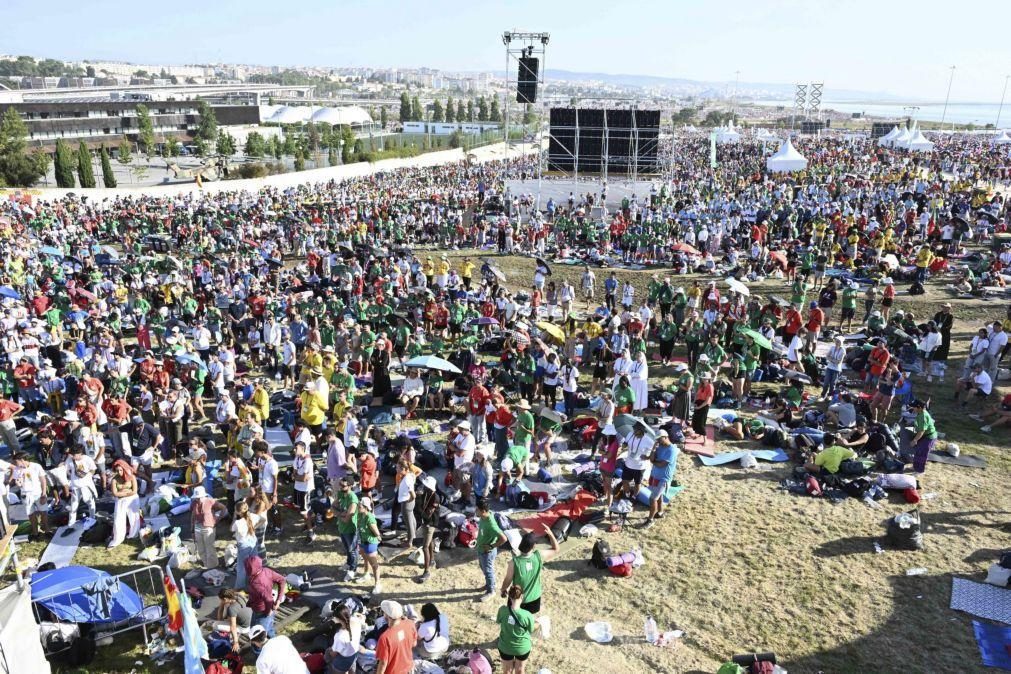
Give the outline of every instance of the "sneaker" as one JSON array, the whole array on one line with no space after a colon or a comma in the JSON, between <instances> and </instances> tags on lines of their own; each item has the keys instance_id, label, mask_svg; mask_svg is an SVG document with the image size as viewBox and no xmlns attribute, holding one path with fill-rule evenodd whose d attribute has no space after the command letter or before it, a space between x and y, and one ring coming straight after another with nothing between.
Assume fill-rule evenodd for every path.
<instances>
[{"instance_id":1,"label":"sneaker","mask_svg":"<svg viewBox=\"0 0 1011 674\"><path fill-rule=\"evenodd\" d=\"M356 579L356 572L349 570L343 575L343 582L354 582Z\"/></svg>"},{"instance_id":2,"label":"sneaker","mask_svg":"<svg viewBox=\"0 0 1011 674\"><path fill-rule=\"evenodd\" d=\"M378 583L373 586L371 594L374 595L381 594L382 592L382 587L380 583Z\"/></svg>"},{"instance_id":3,"label":"sneaker","mask_svg":"<svg viewBox=\"0 0 1011 674\"><path fill-rule=\"evenodd\" d=\"M989 433L992 431L992 427L989 425L985 425L980 428L980 431L984 433Z\"/></svg>"},{"instance_id":4,"label":"sneaker","mask_svg":"<svg viewBox=\"0 0 1011 674\"><path fill-rule=\"evenodd\" d=\"M978 421L982 421L983 420L981 415L975 414L970 414L969 413L968 418Z\"/></svg>"},{"instance_id":5,"label":"sneaker","mask_svg":"<svg viewBox=\"0 0 1011 674\"><path fill-rule=\"evenodd\" d=\"M643 524L643 529L647 529L651 528L654 524L655 522L654 518L650 518Z\"/></svg>"},{"instance_id":6,"label":"sneaker","mask_svg":"<svg viewBox=\"0 0 1011 674\"><path fill-rule=\"evenodd\" d=\"M425 572L416 578L415 577L415 582L419 584L423 584L428 580L430 576L430 572Z\"/></svg>"}]
</instances>

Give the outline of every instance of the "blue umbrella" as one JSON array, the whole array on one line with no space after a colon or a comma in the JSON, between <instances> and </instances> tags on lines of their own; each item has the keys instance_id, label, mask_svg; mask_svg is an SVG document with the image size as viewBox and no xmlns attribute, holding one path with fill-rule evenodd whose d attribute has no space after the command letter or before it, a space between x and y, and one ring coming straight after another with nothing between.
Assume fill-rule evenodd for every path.
<instances>
[{"instance_id":1,"label":"blue umbrella","mask_svg":"<svg viewBox=\"0 0 1011 674\"><path fill-rule=\"evenodd\" d=\"M22 300L22 295L12 288L8 286L0 286L0 297L2 297L17 300Z\"/></svg>"},{"instance_id":2,"label":"blue umbrella","mask_svg":"<svg viewBox=\"0 0 1011 674\"><path fill-rule=\"evenodd\" d=\"M475 326L495 325L499 325L499 321L492 317L487 317L483 316L481 317L472 319L470 322L470 325Z\"/></svg>"},{"instance_id":3,"label":"blue umbrella","mask_svg":"<svg viewBox=\"0 0 1011 674\"><path fill-rule=\"evenodd\" d=\"M186 353L180 353L175 356L177 361L184 364L195 364L201 367L204 367L204 365L200 359L200 358L194 355Z\"/></svg>"},{"instance_id":4,"label":"blue umbrella","mask_svg":"<svg viewBox=\"0 0 1011 674\"><path fill-rule=\"evenodd\" d=\"M64 257L63 251L55 247L49 246L45 246L40 249L40 253L47 255L62 258Z\"/></svg>"},{"instance_id":5,"label":"blue umbrella","mask_svg":"<svg viewBox=\"0 0 1011 674\"><path fill-rule=\"evenodd\" d=\"M463 373L459 368L444 359L430 355L425 356L419 356L411 359L405 363L405 367L412 368L435 370L457 374Z\"/></svg>"}]
</instances>

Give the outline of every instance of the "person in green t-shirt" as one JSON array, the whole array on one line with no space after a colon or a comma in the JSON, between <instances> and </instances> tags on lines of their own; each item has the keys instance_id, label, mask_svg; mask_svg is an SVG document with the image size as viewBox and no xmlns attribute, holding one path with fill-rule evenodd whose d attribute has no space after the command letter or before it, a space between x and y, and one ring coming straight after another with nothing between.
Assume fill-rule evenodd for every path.
<instances>
[{"instance_id":1,"label":"person in green t-shirt","mask_svg":"<svg viewBox=\"0 0 1011 674\"><path fill-rule=\"evenodd\" d=\"M503 673L508 674L518 674L524 671L525 662L529 657L532 647L532 634L535 622L533 615L520 607L523 600L523 589L517 585L512 585L507 592L507 603L498 610L496 621L500 628L497 646L503 661Z\"/></svg>"},{"instance_id":2,"label":"person in green t-shirt","mask_svg":"<svg viewBox=\"0 0 1011 674\"><path fill-rule=\"evenodd\" d=\"M840 318L839 329L842 330L844 322L846 323L846 332L852 330L852 322L855 315L857 302L857 289L851 282L847 282L843 289L841 303L842 310Z\"/></svg>"},{"instance_id":3,"label":"person in green t-shirt","mask_svg":"<svg viewBox=\"0 0 1011 674\"><path fill-rule=\"evenodd\" d=\"M838 472L843 461L856 458L856 453L848 447L836 445L836 436L831 433L825 433L822 440L825 449L818 453L812 460L805 464L805 469L809 472L822 475L829 474L833 475Z\"/></svg>"},{"instance_id":4,"label":"person in green t-shirt","mask_svg":"<svg viewBox=\"0 0 1011 674\"><path fill-rule=\"evenodd\" d=\"M356 518L357 535L359 539L359 547L367 565L372 571L374 579L373 595L378 594L382 591L381 587L378 548L380 540L380 534L377 522L372 510L373 506L371 497L363 497L358 504L358 510Z\"/></svg>"},{"instance_id":5,"label":"person in green t-shirt","mask_svg":"<svg viewBox=\"0 0 1011 674\"><path fill-rule=\"evenodd\" d=\"M476 542L479 565L485 581L483 594L474 601L480 602L485 601L493 596L496 584L495 579L495 560L497 556L499 546L507 540L492 514L487 500L479 500L476 507L476 514L478 518L478 530Z\"/></svg>"},{"instance_id":6,"label":"person in green t-shirt","mask_svg":"<svg viewBox=\"0 0 1011 674\"><path fill-rule=\"evenodd\" d=\"M345 549L347 570L344 578L344 582L350 582L355 579L358 563L358 531L357 516L359 499L352 489L354 481L351 477L345 476L340 479L336 507L337 530Z\"/></svg>"},{"instance_id":7,"label":"person in green t-shirt","mask_svg":"<svg viewBox=\"0 0 1011 674\"><path fill-rule=\"evenodd\" d=\"M525 447L528 451L530 450L535 430L535 421L530 409L529 403L526 399L522 399L514 406L518 412L514 424L514 444Z\"/></svg>"},{"instance_id":8,"label":"person in green t-shirt","mask_svg":"<svg viewBox=\"0 0 1011 674\"><path fill-rule=\"evenodd\" d=\"M935 443L938 436L932 415L926 409L924 401L916 399L910 405L910 409L917 414L914 421L915 434L911 441L914 455L913 462L913 468L916 473L924 473L925 469L927 458Z\"/></svg>"},{"instance_id":9,"label":"person in green t-shirt","mask_svg":"<svg viewBox=\"0 0 1011 674\"><path fill-rule=\"evenodd\" d=\"M520 586L524 592L520 608L533 614L539 613L541 606L542 589L541 572L544 564L557 554L560 548L559 543L551 529L546 527L545 532L551 546L551 550L536 550L534 534L530 532L523 535L518 547L519 555L514 556L507 569L501 588L501 596L506 599L509 588L514 585Z\"/></svg>"}]
</instances>

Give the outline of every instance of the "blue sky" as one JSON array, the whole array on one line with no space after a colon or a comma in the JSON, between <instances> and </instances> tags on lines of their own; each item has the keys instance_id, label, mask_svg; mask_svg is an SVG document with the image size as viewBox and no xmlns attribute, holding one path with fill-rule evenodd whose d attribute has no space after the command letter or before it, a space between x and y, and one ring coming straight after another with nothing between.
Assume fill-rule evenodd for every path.
<instances>
[{"instance_id":1,"label":"blue sky","mask_svg":"<svg viewBox=\"0 0 1011 674\"><path fill-rule=\"evenodd\" d=\"M901 3L891 0L735 0L700 2L645 0L561 0L370 2L363 0L262 0L153 3L116 0L4 0L0 52L65 58L115 59L151 63L231 62L288 65L425 66L454 70L490 70L505 67L500 35L505 29L551 32L547 67L584 71L642 74L729 81L739 69L742 81L761 82L825 81L827 88L884 91L923 101L943 100L951 64L957 66L951 100L998 102L1006 75L1011 73L1011 43L1005 31L1011 17L1007 0Z\"/></svg>"}]
</instances>

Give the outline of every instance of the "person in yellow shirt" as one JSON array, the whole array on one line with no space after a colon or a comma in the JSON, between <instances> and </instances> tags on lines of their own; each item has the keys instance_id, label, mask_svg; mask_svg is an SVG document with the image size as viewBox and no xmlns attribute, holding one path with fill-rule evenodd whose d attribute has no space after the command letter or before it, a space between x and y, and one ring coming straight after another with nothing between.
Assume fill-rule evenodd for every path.
<instances>
[{"instance_id":1,"label":"person in yellow shirt","mask_svg":"<svg viewBox=\"0 0 1011 674\"><path fill-rule=\"evenodd\" d=\"M312 433L316 436L322 431L322 426L325 421L328 410L327 403L319 392L316 383L313 381L306 383L300 396L301 409L300 410L300 419L308 426Z\"/></svg>"},{"instance_id":2,"label":"person in yellow shirt","mask_svg":"<svg viewBox=\"0 0 1011 674\"><path fill-rule=\"evenodd\" d=\"M471 282L475 266L470 260L471 259L465 257L461 266L461 273L460 275L464 285L465 289L470 290Z\"/></svg>"},{"instance_id":3,"label":"person in yellow shirt","mask_svg":"<svg viewBox=\"0 0 1011 674\"><path fill-rule=\"evenodd\" d=\"M437 265L437 276L436 281L440 288L444 286L448 277L450 266L446 255L442 255Z\"/></svg>"},{"instance_id":4,"label":"person in yellow shirt","mask_svg":"<svg viewBox=\"0 0 1011 674\"><path fill-rule=\"evenodd\" d=\"M337 357L332 346L328 345L323 348L323 352L321 358L321 366L324 378L328 381L332 381L333 375L337 368Z\"/></svg>"},{"instance_id":5,"label":"person in yellow shirt","mask_svg":"<svg viewBox=\"0 0 1011 674\"><path fill-rule=\"evenodd\" d=\"M430 255L423 265L423 272L426 277L428 283L428 287L432 286L434 282L435 265L433 259Z\"/></svg>"},{"instance_id":6,"label":"person in yellow shirt","mask_svg":"<svg viewBox=\"0 0 1011 674\"><path fill-rule=\"evenodd\" d=\"M255 383L253 392L250 399L250 403L257 411L261 423L266 422L270 415L270 395L265 386L266 380L262 378L258 378Z\"/></svg>"}]
</instances>

